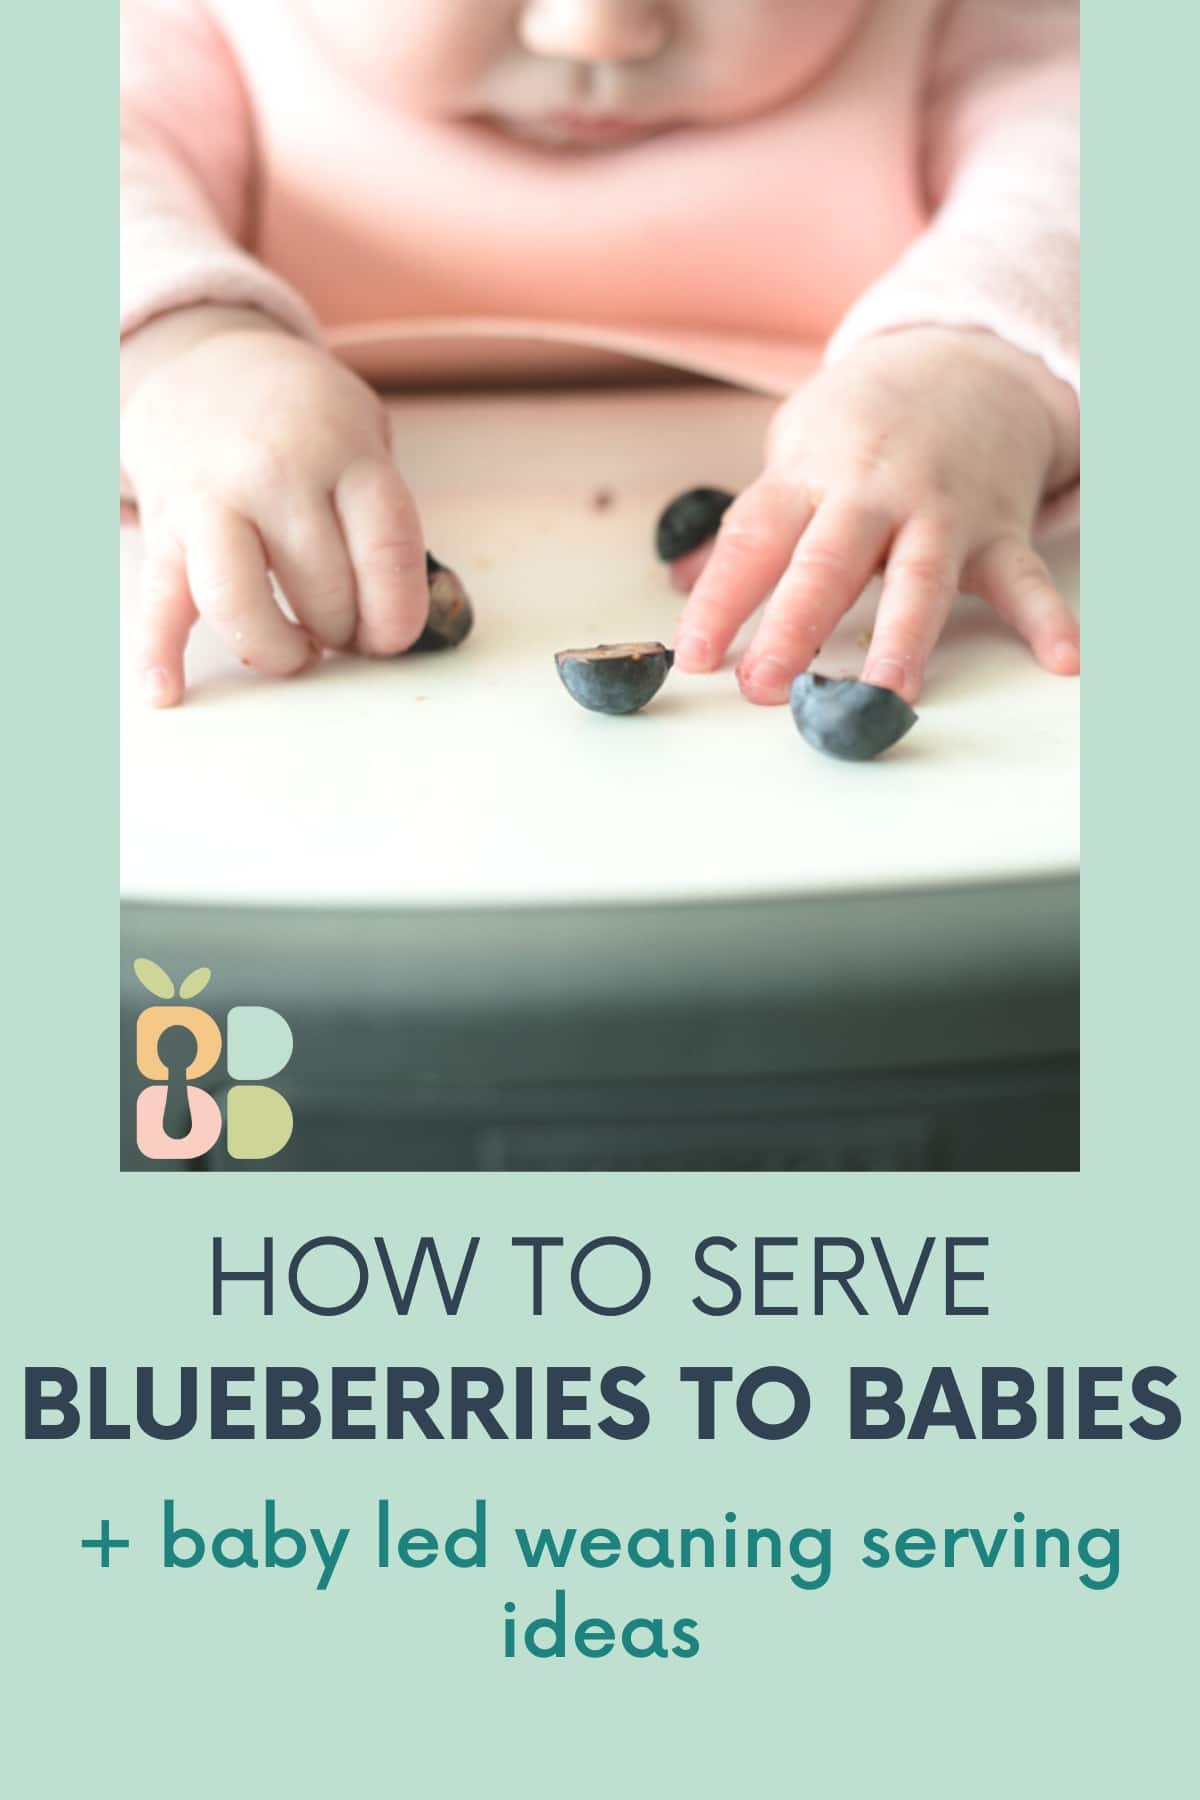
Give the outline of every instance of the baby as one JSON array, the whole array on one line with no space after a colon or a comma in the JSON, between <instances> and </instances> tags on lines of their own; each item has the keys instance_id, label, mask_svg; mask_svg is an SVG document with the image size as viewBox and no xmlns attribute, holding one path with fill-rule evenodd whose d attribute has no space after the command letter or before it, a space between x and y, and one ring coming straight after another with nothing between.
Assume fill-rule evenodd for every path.
<instances>
[{"instance_id":1,"label":"baby","mask_svg":"<svg viewBox=\"0 0 1200 1800\"><path fill-rule=\"evenodd\" d=\"M169 706L183 698L183 650L198 615L262 675L296 675L330 649L390 657L419 637L428 610L423 535L377 393L329 345L369 341L380 324L625 347L785 391L759 475L729 508L711 548L691 559L675 645L679 670L716 669L743 621L768 600L736 675L748 700L775 705L877 571L885 579L863 678L914 699L958 589L980 594L1055 674L1079 671L1077 624L1032 544L1034 530L1071 520L1079 470L1077 8L1063 0L175 0L125 0L122 11L122 468L144 526L139 662L147 700ZM816 373L799 380L803 345L824 348ZM279 608L271 574L299 623Z\"/></svg>"}]
</instances>

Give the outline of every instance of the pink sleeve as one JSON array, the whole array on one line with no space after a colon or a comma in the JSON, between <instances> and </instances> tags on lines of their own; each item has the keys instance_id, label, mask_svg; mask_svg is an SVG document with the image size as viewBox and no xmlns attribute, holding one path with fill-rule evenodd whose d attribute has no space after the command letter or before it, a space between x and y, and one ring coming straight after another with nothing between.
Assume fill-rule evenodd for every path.
<instances>
[{"instance_id":1,"label":"pink sleeve","mask_svg":"<svg viewBox=\"0 0 1200 1800\"><path fill-rule=\"evenodd\" d=\"M246 97L235 61L202 0L121 0L121 336L159 314L201 302L257 307L303 336L319 337L317 322L302 298L258 263L246 248L253 238L253 138Z\"/></svg>"},{"instance_id":2,"label":"pink sleeve","mask_svg":"<svg viewBox=\"0 0 1200 1800\"><path fill-rule=\"evenodd\" d=\"M988 329L1041 361L1079 394L1079 216L1078 7L1075 0L953 0L933 47L924 111L924 178L932 222L895 266L857 300L830 342L826 356L834 360L866 336L922 324ZM1077 499L1075 492L1056 497L1040 520L1040 529L1053 529L1070 521Z\"/></svg>"}]
</instances>

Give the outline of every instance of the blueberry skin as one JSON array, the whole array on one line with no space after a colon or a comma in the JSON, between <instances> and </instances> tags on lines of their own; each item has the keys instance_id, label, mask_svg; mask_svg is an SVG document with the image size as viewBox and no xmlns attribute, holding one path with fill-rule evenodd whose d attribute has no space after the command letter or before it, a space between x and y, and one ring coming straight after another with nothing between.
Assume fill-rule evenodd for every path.
<instances>
[{"instance_id":1,"label":"blueberry skin","mask_svg":"<svg viewBox=\"0 0 1200 1800\"><path fill-rule=\"evenodd\" d=\"M850 679L835 679L802 672L791 687L790 706L795 725L806 742L819 751L841 760L864 761L874 758L897 742L916 722L918 715L902 697L889 689Z\"/></svg>"},{"instance_id":2,"label":"blueberry skin","mask_svg":"<svg viewBox=\"0 0 1200 1800\"><path fill-rule=\"evenodd\" d=\"M715 535L725 512L734 499L732 493L717 488L699 487L679 495L664 509L656 524L655 545L657 556L664 562L672 562L694 550Z\"/></svg>"},{"instance_id":3,"label":"blueberry skin","mask_svg":"<svg viewBox=\"0 0 1200 1800\"><path fill-rule=\"evenodd\" d=\"M582 650L566 650L556 654L555 662L562 682L574 699L588 710L615 715L632 714L646 705L660 689L673 663L674 653L658 642L612 646L602 645Z\"/></svg>"},{"instance_id":4,"label":"blueberry skin","mask_svg":"<svg viewBox=\"0 0 1200 1800\"><path fill-rule=\"evenodd\" d=\"M469 635L474 623L473 608L459 577L427 551L426 566L430 598L430 608L427 622L419 638L404 653L436 651L456 647Z\"/></svg>"}]
</instances>

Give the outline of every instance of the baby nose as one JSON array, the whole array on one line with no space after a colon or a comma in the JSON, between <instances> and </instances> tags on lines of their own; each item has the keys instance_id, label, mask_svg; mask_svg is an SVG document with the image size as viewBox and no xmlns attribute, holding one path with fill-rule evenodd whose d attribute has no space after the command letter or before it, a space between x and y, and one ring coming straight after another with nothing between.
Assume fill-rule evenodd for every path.
<instances>
[{"instance_id":1,"label":"baby nose","mask_svg":"<svg viewBox=\"0 0 1200 1800\"><path fill-rule=\"evenodd\" d=\"M519 37L526 51L541 57L583 63L611 63L649 60L663 49L670 31L666 7L641 0L529 0L519 15Z\"/></svg>"}]
</instances>

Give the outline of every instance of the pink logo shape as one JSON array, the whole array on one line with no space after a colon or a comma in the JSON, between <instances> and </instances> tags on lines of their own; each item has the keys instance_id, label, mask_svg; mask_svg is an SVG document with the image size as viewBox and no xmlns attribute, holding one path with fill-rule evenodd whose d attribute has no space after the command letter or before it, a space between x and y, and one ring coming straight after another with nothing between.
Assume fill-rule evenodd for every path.
<instances>
[{"instance_id":1,"label":"pink logo shape","mask_svg":"<svg viewBox=\"0 0 1200 1800\"><path fill-rule=\"evenodd\" d=\"M163 1128L168 1091L165 1085L145 1087L138 1096L136 1108L136 1140L139 1151L148 1158L156 1160L193 1159L203 1155L217 1143L222 1129L222 1115L217 1101L203 1089L190 1085L186 1089L191 1118L190 1129L185 1137L171 1138Z\"/></svg>"}]
</instances>

